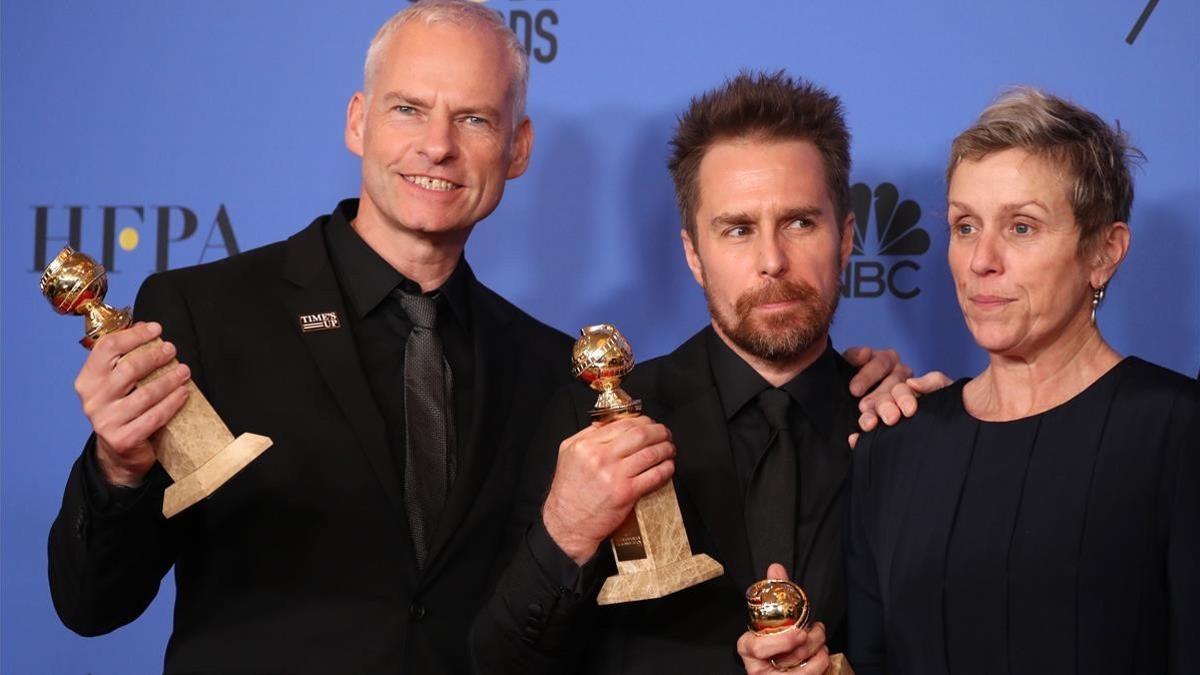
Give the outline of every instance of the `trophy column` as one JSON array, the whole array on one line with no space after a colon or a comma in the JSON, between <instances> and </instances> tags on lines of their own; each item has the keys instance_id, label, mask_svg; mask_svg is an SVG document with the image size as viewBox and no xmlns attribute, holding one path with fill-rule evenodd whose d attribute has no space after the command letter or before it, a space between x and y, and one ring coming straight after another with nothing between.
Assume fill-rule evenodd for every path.
<instances>
[{"instance_id":1,"label":"trophy column","mask_svg":"<svg viewBox=\"0 0 1200 675\"><path fill-rule=\"evenodd\" d=\"M211 494L272 444L269 437L247 433L235 438L194 383L187 381L188 398L173 418L150 438L157 458L174 482L164 493L163 513L168 519ZM103 303L108 288L104 268L86 255L65 247L43 272L40 284L42 292L59 314L76 314L85 317L85 337L79 342L88 350L105 334L128 327L133 319L128 308L117 310ZM174 368L179 361L173 360L144 378L138 385L144 385ZM160 347L163 341L156 339L137 348L129 354Z\"/></svg>"},{"instance_id":2,"label":"trophy column","mask_svg":"<svg viewBox=\"0 0 1200 675\"><path fill-rule=\"evenodd\" d=\"M611 542L619 573L606 579L596 601L602 605L658 598L719 576L724 572L723 567L708 555L691 553L673 483L669 481L664 486L641 498L625 521L612 535ZM573 374L599 393L597 402L591 413L593 418L602 422L640 414L641 404L619 388L620 379L632 369L634 361L630 345L614 327L608 324L585 327L572 350Z\"/></svg>"}]
</instances>

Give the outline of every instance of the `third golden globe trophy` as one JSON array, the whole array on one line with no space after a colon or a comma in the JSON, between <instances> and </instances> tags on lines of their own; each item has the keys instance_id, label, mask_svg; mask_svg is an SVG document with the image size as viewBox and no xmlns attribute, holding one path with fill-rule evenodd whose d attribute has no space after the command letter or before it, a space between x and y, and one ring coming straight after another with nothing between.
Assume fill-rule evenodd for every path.
<instances>
[{"instance_id":1,"label":"third golden globe trophy","mask_svg":"<svg viewBox=\"0 0 1200 675\"><path fill-rule=\"evenodd\" d=\"M610 539L619 573L606 579L596 601L602 605L658 598L722 575L724 568L707 554L692 554L672 481L668 483L640 499L633 510ZM640 414L642 404L619 388L620 380L632 369L634 361L632 350L624 337L610 323L584 327L572 351L573 374L600 394L590 415L600 423Z\"/></svg>"},{"instance_id":2,"label":"third golden globe trophy","mask_svg":"<svg viewBox=\"0 0 1200 675\"><path fill-rule=\"evenodd\" d=\"M810 611L807 595L800 586L788 580L766 579L755 583L745 592L748 612L748 628L757 635L770 635L797 628L804 628L807 624Z\"/></svg>"},{"instance_id":3,"label":"third golden globe trophy","mask_svg":"<svg viewBox=\"0 0 1200 675\"><path fill-rule=\"evenodd\" d=\"M271 438L246 432L235 438L193 382L186 382L189 394L183 406L164 427L150 437L157 459L175 482L164 491L163 514L169 518L211 494L272 444ZM85 318L85 336L80 342L88 350L105 334L128 327L134 320L128 308L116 309L103 303L108 284L104 268L87 255L65 247L43 272L40 283L41 291L59 314L79 314ZM173 360L148 376L139 384L153 380L176 366L178 362ZM133 350L160 349L163 340L155 339Z\"/></svg>"},{"instance_id":4,"label":"third golden globe trophy","mask_svg":"<svg viewBox=\"0 0 1200 675\"><path fill-rule=\"evenodd\" d=\"M810 615L810 607L807 595L801 586L791 581L782 579L765 579L752 584L745 593L748 615L747 628L758 636L767 636L807 627ZM826 675L854 675L854 671L843 654L832 654ZM793 663L778 663L773 659L768 659L774 670L785 671L804 666L807 662Z\"/></svg>"}]
</instances>

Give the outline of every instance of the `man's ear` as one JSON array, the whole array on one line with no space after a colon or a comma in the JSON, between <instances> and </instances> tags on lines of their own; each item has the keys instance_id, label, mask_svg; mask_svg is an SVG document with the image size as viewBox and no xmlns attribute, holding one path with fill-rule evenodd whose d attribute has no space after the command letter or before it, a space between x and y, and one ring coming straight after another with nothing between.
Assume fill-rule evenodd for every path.
<instances>
[{"instance_id":1,"label":"man's ear","mask_svg":"<svg viewBox=\"0 0 1200 675\"><path fill-rule=\"evenodd\" d=\"M350 100L347 107L344 135L347 148L357 156L362 157L364 149L363 139L366 109L366 99L364 93L360 91L355 93Z\"/></svg>"},{"instance_id":2,"label":"man's ear","mask_svg":"<svg viewBox=\"0 0 1200 675\"><path fill-rule=\"evenodd\" d=\"M696 281L703 289L704 285L703 266L692 235L686 227L680 229L680 234L686 261Z\"/></svg>"},{"instance_id":3,"label":"man's ear","mask_svg":"<svg viewBox=\"0 0 1200 675\"><path fill-rule=\"evenodd\" d=\"M531 120L526 116L518 125L513 139L513 155L507 173L507 179L514 179L522 175L528 169L534 138L534 134Z\"/></svg>"}]
</instances>

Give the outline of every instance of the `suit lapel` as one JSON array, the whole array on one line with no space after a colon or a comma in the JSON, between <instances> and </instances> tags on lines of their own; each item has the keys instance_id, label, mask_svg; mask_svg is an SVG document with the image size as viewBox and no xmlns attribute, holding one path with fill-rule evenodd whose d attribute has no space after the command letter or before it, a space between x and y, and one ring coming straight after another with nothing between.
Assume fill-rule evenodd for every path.
<instances>
[{"instance_id":1,"label":"suit lapel","mask_svg":"<svg viewBox=\"0 0 1200 675\"><path fill-rule=\"evenodd\" d=\"M725 567L727 575L740 587L745 588L756 579L751 564L740 491L736 487L736 470L730 448L724 414L710 368L706 343L708 328L696 335L665 359L658 382L657 399L662 401L665 410L661 421L670 429L677 447L675 482L679 493L696 509L715 546L714 557Z\"/></svg>"},{"instance_id":2,"label":"suit lapel","mask_svg":"<svg viewBox=\"0 0 1200 675\"><path fill-rule=\"evenodd\" d=\"M810 419L810 428L817 437L800 448L798 460L800 496L800 512L797 519L795 570L801 574L807 567L820 531L828 518L841 518L842 514L832 510L838 496L845 488L845 479L849 470L851 454L847 439L857 417L857 400L849 394L848 385L854 369L836 354L837 368L836 384L838 391L827 392L834 401L831 419L818 421Z\"/></svg>"},{"instance_id":3,"label":"suit lapel","mask_svg":"<svg viewBox=\"0 0 1200 675\"><path fill-rule=\"evenodd\" d=\"M476 380L472 404L474 413L466 452L461 455L464 463L448 495L446 508L439 520L431 545L425 577L431 579L447 558L445 552L477 497L483 483L491 473L492 466L503 447L505 423L514 400L514 386L520 376L517 357L521 352L508 332L509 315L503 312L490 292L476 281L472 275L470 279L472 322Z\"/></svg>"},{"instance_id":4,"label":"suit lapel","mask_svg":"<svg viewBox=\"0 0 1200 675\"><path fill-rule=\"evenodd\" d=\"M403 504L397 470L390 452L384 423L363 373L352 331L345 323L346 311L343 298L328 258L323 232L323 220L319 220L289 239L283 277L293 285L282 300L290 316L296 317L296 331L301 331L300 316L335 312L342 324L337 328L302 332L301 338L349 424L392 506L403 514Z\"/></svg>"}]
</instances>

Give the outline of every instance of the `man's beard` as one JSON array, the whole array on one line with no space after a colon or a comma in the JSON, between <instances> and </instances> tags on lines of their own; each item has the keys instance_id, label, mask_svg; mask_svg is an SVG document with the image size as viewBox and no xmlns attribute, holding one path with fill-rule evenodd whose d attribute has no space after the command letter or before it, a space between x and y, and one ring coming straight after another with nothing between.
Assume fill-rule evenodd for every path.
<instances>
[{"instance_id":1,"label":"man's beard","mask_svg":"<svg viewBox=\"0 0 1200 675\"><path fill-rule=\"evenodd\" d=\"M771 363L786 364L796 359L827 335L838 303L836 292L831 299L823 299L815 288L805 282L780 280L760 289L746 292L736 300L732 317L717 308L706 289L705 295L710 314L723 334L742 350L755 357ZM789 311L773 312L766 316L753 317L752 310L760 305L798 300L798 305Z\"/></svg>"}]
</instances>

